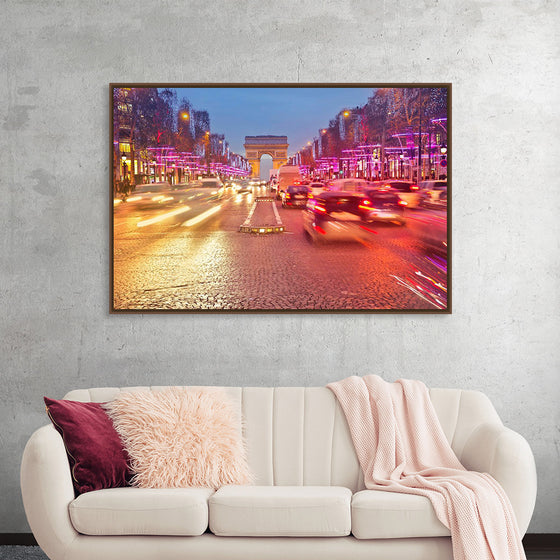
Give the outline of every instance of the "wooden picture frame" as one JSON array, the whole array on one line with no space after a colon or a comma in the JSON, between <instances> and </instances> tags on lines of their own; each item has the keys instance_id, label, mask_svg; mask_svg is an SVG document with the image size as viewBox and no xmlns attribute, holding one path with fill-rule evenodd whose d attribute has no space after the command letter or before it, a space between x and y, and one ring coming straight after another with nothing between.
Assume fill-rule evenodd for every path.
<instances>
[{"instance_id":1,"label":"wooden picture frame","mask_svg":"<svg viewBox=\"0 0 560 560\"><path fill-rule=\"evenodd\" d=\"M111 122L111 313L191 312L272 312L451 313L451 84L120 84L110 84Z\"/></svg>"}]
</instances>

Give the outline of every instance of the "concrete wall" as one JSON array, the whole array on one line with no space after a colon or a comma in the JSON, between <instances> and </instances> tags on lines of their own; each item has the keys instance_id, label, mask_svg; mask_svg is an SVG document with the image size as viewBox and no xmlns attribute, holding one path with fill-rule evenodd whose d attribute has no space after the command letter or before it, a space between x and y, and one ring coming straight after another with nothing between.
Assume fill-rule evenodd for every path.
<instances>
[{"instance_id":1,"label":"concrete wall","mask_svg":"<svg viewBox=\"0 0 560 560\"><path fill-rule=\"evenodd\" d=\"M0 105L0 357L0 445L0 532L28 532L20 498L18 470L24 443L35 428L47 422L41 396L61 397L67 390L79 387L143 384L318 385L353 374L379 373L390 381L402 376L421 379L431 386L479 389L489 394L507 425L523 434L532 445L538 465L541 488L530 532L560 532L559 380L559 244L558 149L560 76L557 31L560 24L559 3L554 1L419 1L326 0L319 2L176 0L157 2L6 0L2 3ZM453 82L453 314L449 316L324 314L202 315L109 315L109 89L108 82Z\"/></svg>"}]
</instances>

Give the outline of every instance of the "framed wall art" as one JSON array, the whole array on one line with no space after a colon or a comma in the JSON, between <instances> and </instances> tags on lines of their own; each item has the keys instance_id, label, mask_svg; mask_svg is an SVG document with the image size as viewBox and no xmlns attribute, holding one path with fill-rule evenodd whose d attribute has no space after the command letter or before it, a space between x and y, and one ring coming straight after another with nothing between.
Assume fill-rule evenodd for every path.
<instances>
[{"instance_id":1,"label":"framed wall art","mask_svg":"<svg viewBox=\"0 0 560 560\"><path fill-rule=\"evenodd\" d=\"M451 84L111 84L111 312L391 312L450 313Z\"/></svg>"}]
</instances>

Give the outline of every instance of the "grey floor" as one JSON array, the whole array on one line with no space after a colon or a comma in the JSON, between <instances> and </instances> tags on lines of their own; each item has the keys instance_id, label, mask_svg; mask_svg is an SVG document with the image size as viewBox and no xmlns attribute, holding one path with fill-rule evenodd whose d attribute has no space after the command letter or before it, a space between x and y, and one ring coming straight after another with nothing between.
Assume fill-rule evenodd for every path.
<instances>
[{"instance_id":1,"label":"grey floor","mask_svg":"<svg viewBox=\"0 0 560 560\"><path fill-rule=\"evenodd\" d=\"M48 560L48 558L38 547L32 546L0 546L0 560ZM527 560L560 560L560 549L557 549L548 547L541 550L527 550Z\"/></svg>"},{"instance_id":2,"label":"grey floor","mask_svg":"<svg viewBox=\"0 0 560 560\"><path fill-rule=\"evenodd\" d=\"M39 547L33 546L0 546L0 560L48 560L48 557L43 553Z\"/></svg>"}]
</instances>

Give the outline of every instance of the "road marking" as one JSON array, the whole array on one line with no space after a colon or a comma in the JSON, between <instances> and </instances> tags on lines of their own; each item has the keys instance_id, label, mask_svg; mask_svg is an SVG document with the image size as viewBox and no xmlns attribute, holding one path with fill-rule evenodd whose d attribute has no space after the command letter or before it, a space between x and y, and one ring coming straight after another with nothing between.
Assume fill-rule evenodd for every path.
<instances>
[{"instance_id":1,"label":"road marking","mask_svg":"<svg viewBox=\"0 0 560 560\"><path fill-rule=\"evenodd\" d=\"M137 227L143 227L157 223L158 223L170 217L189 211L191 209L188 205L183 207L179 208L152 218L137 223Z\"/></svg>"},{"instance_id":2,"label":"road marking","mask_svg":"<svg viewBox=\"0 0 560 560\"><path fill-rule=\"evenodd\" d=\"M281 226L282 225L283 225L280 217L279 214L278 210L274 201L271 201L272 206L276 217L277 225Z\"/></svg>"},{"instance_id":3,"label":"road marking","mask_svg":"<svg viewBox=\"0 0 560 560\"><path fill-rule=\"evenodd\" d=\"M257 205L257 201L255 201L244 223L243 222L243 226L245 226L249 225L249 223L253 215Z\"/></svg>"},{"instance_id":4,"label":"road marking","mask_svg":"<svg viewBox=\"0 0 560 560\"><path fill-rule=\"evenodd\" d=\"M261 234L274 233L284 233L284 227L277 210L274 200L269 197L257 197L254 202L246 219L239 228L240 232ZM271 202L274 212L277 225L272 227L267 221L264 225L251 225L251 221L255 211L258 202Z\"/></svg>"},{"instance_id":5,"label":"road marking","mask_svg":"<svg viewBox=\"0 0 560 560\"><path fill-rule=\"evenodd\" d=\"M222 206L218 205L204 212L193 218L186 221L181 225L184 227L190 227L197 224L202 222L220 210Z\"/></svg>"}]
</instances>

